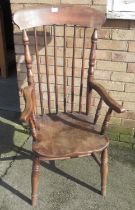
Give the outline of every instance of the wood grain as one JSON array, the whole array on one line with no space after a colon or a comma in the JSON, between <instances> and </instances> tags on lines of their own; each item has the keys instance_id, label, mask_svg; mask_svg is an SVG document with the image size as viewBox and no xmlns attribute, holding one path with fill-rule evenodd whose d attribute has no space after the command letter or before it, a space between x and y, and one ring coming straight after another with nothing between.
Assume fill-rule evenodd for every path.
<instances>
[{"instance_id":1,"label":"wood grain","mask_svg":"<svg viewBox=\"0 0 135 210\"><path fill-rule=\"evenodd\" d=\"M107 105L111 108L118 113L122 113L126 111L123 107L116 102L107 92L105 88L100 84L94 81L91 81L89 84L90 88L95 90L102 98Z\"/></svg>"},{"instance_id":2,"label":"wood grain","mask_svg":"<svg viewBox=\"0 0 135 210\"><path fill-rule=\"evenodd\" d=\"M34 32L35 44L36 57L37 67L38 80L39 92L41 109L41 113L43 116L44 112L43 99L43 95L41 83L40 74L41 74L40 69L40 64L39 55L38 44L38 40L36 28L34 28Z\"/></svg>"},{"instance_id":3,"label":"wood grain","mask_svg":"<svg viewBox=\"0 0 135 210\"><path fill-rule=\"evenodd\" d=\"M96 54L97 38L97 31L98 30L94 29L91 39L91 50L89 60L88 78L87 79L87 94L86 109L86 114L88 115L90 112L90 107L92 95L92 90L90 85L89 84L90 81L93 81L94 77L94 67L96 59Z\"/></svg>"},{"instance_id":4,"label":"wood grain","mask_svg":"<svg viewBox=\"0 0 135 210\"><path fill-rule=\"evenodd\" d=\"M45 58L46 72L47 85L47 89L48 101L48 112L51 113L51 109L50 98L50 87L49 72L48 61L48 57L47 42L47 35L46 26L44 26L44 38L45 52Z\"/></svg>"},{"instance_id":5,"label":"wood grain","mask_svg":"<svg viewBox=\"0 0 135 210\"><path fill-rule=\"evenodd\" d=\"M84 75L84 71L85 57L85 50L86 36L86 27L84 28L83 43L83 47L82 58L82 62L81 77L80 88L80 92L79 107L79 112L82 112L82 100L83 86Z\"/></svg>"},{"instance_id":6,"label":"wood grain","mask_svg":"<svg viewBox=\"0 0 135 210\"><path fill-rule=\"evenodd\" d=\"M27 70L28 83L28 87L24 88L23 93L25 101L25 108L21 116L21 120L29 122L33 139L32 150L36 155L33 161L32 182L32 205L35 206L37 201L37 196L39 177L39 170L40 160L59 160L87 156L91 155L101 168L101 194L105 196L106 194L106 182L108 170L107 162L108 158L107 148L109 144L109 140L104 134L111 116L113 110L119 113L123 112L126 110L118 104L115 100L110 97L104 87L94 81L94 68L96 56L97 28L101 27L105 20L105 15L89 7L64 5L53 8L49 6L41 8L21 10L15 13L14 17L14 21L23 31L23 35L25 58ZM50 100L51 102L50 92L49 69L46 30L46 26L43 26L44 28L45 59L48 97L48 106L49 114L40 116L35 114L36 99L35 98L35 85L32 70L32 61L29 46L29 41L27 33L25 29L27 28L40 26L51 24L54 44L54 55L53 59L54 63L54 81L56 113L52 114L51 111ZM77 29L78 25L83 26L84 32L84 36L82 50L82 60L80 86L80 97L78 101L78 107L80 112L82 111L82 99L84 72L85 50L85 45L86 27L93 27L94 31L91 38L91 52L89 58L89 64L87 84L87 92L86 100L87 98L86 114L82 113L78 113L74 112L75 77L75 60ZM56 27L61 24L64 25L64 30L63 43L64 47L63 54L63 60L64 66L62 71L63 75L63 86L62 88L64 100L63 107L64 105L64 113L58 113L59 109L58 104L59 100L58 93L58 87L57 56L57 46L56 39L57 41ZM72 39L73 39L72 73L71 78L71 113L67 112L67 74L66 57L67 59L66 50L66 32L68 24L72 25L74 31ZM100 100L97 109L94 122L95 124L97 122L102 105L103 100L109 107L102 125L101 126L101 132L97 131L89 115L90 109L92 93L94 89L100 96ZM40 67L36 29L35 30L35 40L37 64L39 79L39 83L41 83L40 78ZM101 162L97 159L96 152L101 152ZM40 87L39 89L40 93L42 91Z\"/></svg>"},{"instance_id":7,"label":"wood grain","mask_svg":"<svg viewBox=\"0 0 135 210\"><path fill-rule=\"evenodd\" d=\"M51 5L45 5L47 6L43 7L28 9L17 11L14 15L13 19L14 21L18 26L21 30L29 28L34 27L45 25L54 25L52 24L61 25L65 24L76 25L85 26L95 28L100 28L105 21L106 19L104 14L99 11L96 10L89 7L76 5L62 5L56 6L54 10Z\"/></svg>"},{"instance_id":8,"label":"wood grain","mask_svg":"<svg viewBox=\"0 0 135 210\"><path fill-rule=\"evenodd\" d=\"M72 77L71 92L71 112L75 111L74 110L74 87L75 73L75 55L76 41L76 26L74 26L74 30L73 45L73 50L72 65Z\"/></svg>"}]
</instances>

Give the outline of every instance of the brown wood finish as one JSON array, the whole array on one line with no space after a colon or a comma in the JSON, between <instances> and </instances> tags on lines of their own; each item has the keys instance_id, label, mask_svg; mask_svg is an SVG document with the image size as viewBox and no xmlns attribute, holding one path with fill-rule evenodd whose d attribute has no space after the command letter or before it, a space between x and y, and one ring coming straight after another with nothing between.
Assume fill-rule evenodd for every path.
<instances>
[{"instance_id":1,"label":"brown wood finish","mask_svg":"<svg viewBox=\"0 0 135 210\"><path fill-rule=\"evenodd\" d=\"M54 25L52 24L61 25L68 24L73 25L77 25L95 28L101 28L106 19L105 15L98 11L85 6L73 5L61 5L53 7L56 9L51 9L54 8L50 5L43 7L29 9L21 10L15 13L14 17L14 21L18 26L21 30L29 28L34 27L45 25Z\"/></svg>"},{"instance_id":2,"label":"brown wood finish","mask_svg":"<svg viewBox=\"0 0 135 210\"><path fill-rule=\"evenodd\" d=\"M23 31L24 48L27 71L28 83L28 87L24 87L23 94L25 101L25 108L21 116L21 120L25 121L29 121L33 138L32 150L36 156L33 161L32 182L32 205L36 206L39 175L39 170L40 160L59 160L80 157L91 155L101 168L101 194L105 196L106 194L106 181L108 168L107 163L108 158L107 153L107 148L109 144L109 140L104 134L106 128L113 110L114 111L121 113L126 110L110 97L104 87L97 83L93 80L94 74L95 55L97 38L97 28L101 27L105 20L105 16L99 12L88 7L80 6L72 6L66 5L64 6L60 6L54 9L50 6L41 8L24 10L16 12L14 16L14 21ZM50 93L49 70L47 48L46 26L44 26L45 57L46 73L47 80L48 102L48 106L49 114L40 116L36 115L36 103L33 74L32 73L32 61L29 48L29 40L25 29L28 28L44 25L48 25L52 23L54 39L54 70L55 84L56 114L51 114L50 103ZM87 89L87 102L86 112L89 114L92 90L94 90L99 94L101 98L98 105L95 117L94 124L91 119L90 115L74 112L74 90L75 84L74 80L75 74L75 58L76 36L76 29L79 23L84 29L84 39L82 49L82 63L80 89L80 98L78 102L79 111L82 112L82 96L84 72L85 50L85 44L86 26L93 27L94 31L91 39L92 44L89 62ZM57 69L57 58L56 27L61 24L64 25L64 35L63 40L64 44L63 59L64 63L63 72L63 81L64 113L58 113L58 92ZM72 24L74 28L73 43L72 73L71 84L71 113L67 112L66 89L67 74L66 70L66 28L69 27L68 24ZM103 100L107 104L109 108L104 120L103 125L101 125L101 131L95 129L95 123L97 122L102 103ZM37 39L35 39L36 45L36 50L37 62L38 60L38 46ZM101 163L95 153L98 153L101 152ZM40 75L40 67L37 68ZM34 38L37 38L36 33Z\"/></svg>"},{"instance_id":3,"label":"brown wood finish","mask_svg":"<svg viewBox=\"0 0 135 210\"><path fill-rule=\"evenodd\" d=\"M56 109L56 113L58 113L58 91L57 76L57 63L56 56L57 58L56 44L56 27L54 24L54 69L55 83L55 101Z\"/></svg>"},{"instance_id":4,"label":"brown wood finish","mask_svg":"<svg viewBox=\"0 0 135 210\"><path fill-rule=\"evenodd\" d=\"M82 64L81 76L80 91L80 95L79 108L79 112L82 112L82 99L83 85L84 73L84 69L85 55L85 47L86 33L86 28L85 26L84 31L83 46L82 62Z\"/></svg>"},{"instance_id":5,"label":"brown wood finish","mask_svg":"<svg viewBox=\"0 0 135 210\"><path fill-rule=\"evenodd\" d=\"M34 207L36 204L38 196L38 192L39 178L40 173L39 170L40 166L40 162L39 157L35 157L33 161L32 176L31 181L32 179L32 197L31 195L32 199L32 206Z\"/></svg>"},{"instance_id":6,"label":"brown wood finish","mask_svg":"<svg viewBox=\"0 0 135 210\"><path fill-rule=\"evenodd\" d=\"M75 54L76 40L76 26L74 26L74 30L73 45L73 51L72 66L72 79L71 94L71 112L75 111L74 110L74 84L75 70Z\"/></svg>"},{"instance_id":7,"label":"brown wood finish","mask_svg":"<svg viewBox=\"0 0 135 210\"><path fill-rule=\"evenodd\" d=\"M66 102L67 104L66 97L66 91L67 93L66 88L66 26L64 23L64 54L63 58L64 56L64 61L63 74L64 88L64 112L66 112Z\"/></svg>"},{"instance_id":8,"label":"brown wood finish","mask_svg":"<svg viewBox=\"0 0 135 210\"><path fill-rule=\"evenodd\" d=\"M34 86L34 83L32 71L32 60L29 47L29 40L26 30L23 30L23 38L24 48L25 60L27 71L27 75L28 85L30 86Z\"/></svg>"},{"instance_id":9,"label":"brown wood finish","mask_svg":"<svg viewBox=\"0 0 135 210\"><path fill-rule=\"evenodd\" d=\"M97 37L97 31L95 28L91 38L91 50L89 60L88 78L87 79L87 95L86 110L86 114L88 115L90 111L90 107L92 95L92 90L90 85L89 87L89 82L92 81L93 81L94 77L94 68L96 57L96 53Z\"/></svg>"},{"instance_id":10,"label":"brown wood finish","mask_svg":"<svg viewBox=\"0 0 135 210\"><path fill-rule=\"evenodd\" d=\"M107 112L104 120L102 126L100 134L102 134L100 135L104 134L108 126L109 121L111 117L112 109L110 106Z\"/></svg>"},{"instance_id":11,"label":"brown wood finish","mask_svg":"<svg viewBox=\"0 0 135 210\"><path fill-rule=\"evenodd\" d=\"M107 181L108 169L108 150L106 147L106 149L102 151L101 156L101 169L100 167L101 173L101 194L104 196L106 196L106 185Z\"/></svg>"},{"instance_id":12,"label":"brown wood finish","mask_svg":"<svg viewBox=\"0 0 135 210\"><path fill-rule=\"evenodd\" d=\"M91 155L99 166L101 166L101 162L97 156L96 153L92 153Z\"/></svg>"},{"instance_id":13,"label":"brown wood finish","mask_svg":"<svg viewBox=\"0 0 135 210\"><path fill-rule=\"evenodd\" d=\"M32 97L33 87L31 86L27 86L29 87L25 87L22 91L25 102L25 108L21 115L20 120L23 121L29 121L32 113L34 109L34 106Z\"/></svg>"},{"instance_id":14,"label":"brown wood finish","mask_svg":"<svg viewBox=\"0 0 135 210\"><path fill-rule=\"evenodd\" d=\"M44 113L43 101L43 97L41 84L40 73L41 75L40 70L40 66L39 55L38 44L37 33L36 28L34 28L34 32L35 44L36 56L37 68L38 78L39 92L40 99L41 111L42 116Z\"/></svg>"},{"instance_id":15,"label":"brown wood finish","mask_svg":"<svg viewBox=\"0 0 135 210\"><path fill-rule=\"evenodd\" d=\"M102 103L103 99L101 98L100 98L97 108L94 120L94 124L96 124L100 114L100 111L102 107Z\"/></svg>"},{"instance_id":16,"label":"brown wood finish","mask_svg":"<svg viewBox=\"0 0 135 210\"><path fill-rule=\"evenodd\" d=\"M100 84L94 81L91 81L89 84L90 88L95 90L102 98L105 103L116 112L119 113L125 112L126 110L120 105L111 97L109 95L104 87Z\"/></svg>"},{"instance_id":17,"label":"brown wood finish","mask_svg":"<svg viewBox=\"0 0 135 210\"><path fill-rule=\"evenodd\" d=\"M44 26L44 37L45 51L45 58L46 72L47 83L47 87L48 101L48 112L51 113L51 112L50 105L51 107L50 102L50 86L49 77L48 62L48 58L47 43L46 30L46 26Z\"/></svg>"},{"instance_id":18,"label":"brown wood finish","mask_svg":"<svg viewBox=\"0 0 135 210\"><path fill-rule=\"evenodd\" d=\"M99 132L95 130L92 123L90 118L83 114L71 113L60 113L56 115L54 114L42 117L37 117L36 121L38 125L38 129L36 130L37 136L37 143L33 143L33 150L42 156L44 156L48 159L54 160L57 159L67 159L75 157L80 157L90 155L92 153L101 151L108 146L108 140L105 136L101 135L99 135Z\"/></svg>"}]
</instances>

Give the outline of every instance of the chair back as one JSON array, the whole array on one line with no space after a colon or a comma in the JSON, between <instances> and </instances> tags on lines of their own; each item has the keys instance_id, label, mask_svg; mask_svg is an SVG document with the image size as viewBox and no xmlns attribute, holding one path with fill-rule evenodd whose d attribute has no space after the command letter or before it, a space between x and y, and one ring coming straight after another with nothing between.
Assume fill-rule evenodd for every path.
<instances>
[{"instance_id":1,"label":"chair back","mask_svg":"<svg viewBox=\"0 0 135 210\"><path fill-rule=\"evenodd\" d=\"M13 18L15 23L23 32L23 37L24 49L27 72L28 84L33 86L35 90L37 102L37 106L41 106L41 114L54 112L65 111L63 112L72 111L70 112L77 111L81 112L84 111L89 115L89 108L91 101L91 91L88 85L91 80L93 80L97 38L97 29L101 27L105 21L105 16L100 12L85 6L78 6L62 5L54 7L48 5L48 6L40 8L21 10L16 12ZM35 60L37 68L36 72L37 78L34 77L35 73L32 67L32 59L30 51L31 44L29 40L28 30L32 29L34 33L34 53L36 58ZM43 39L44 51L41 49L41 35Z\"/></svg>"}]
</instances>

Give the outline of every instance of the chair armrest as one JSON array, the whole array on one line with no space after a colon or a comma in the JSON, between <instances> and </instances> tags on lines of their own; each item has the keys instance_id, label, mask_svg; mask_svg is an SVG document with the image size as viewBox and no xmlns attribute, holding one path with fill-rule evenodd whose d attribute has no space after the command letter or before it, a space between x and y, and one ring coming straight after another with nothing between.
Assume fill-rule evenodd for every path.
<instances>
[{"instance_id":1,"label":"chair armrest","mask_svg":"<svg viewBox=\"0 0 135 210\"><path fill-rule=\"evenodd\" d=\"M110 97L105 88L101 85L100 84L93 81L92 80L89 84L90 86L90 88L94 89L101 97L106 104L111 108L118 113L122 113L126 111L123 107L116 102L112 97Z\"/></svg>"},{"instance_id":2,"label":"chair armrest","mask_svg":"<svg viewBox=\"0 0 135 210\"><path fill-rule=\"evenodd\" d=\"M24 110L21 114L20 120L23 121L28 122L30 118L32 113L34 113L35 109L35 105L34 100L35 102L33 88L34 87L28 86L26 87L22 90L24 99L25 101L25 106Z\"/></svg>"}]
</instances>

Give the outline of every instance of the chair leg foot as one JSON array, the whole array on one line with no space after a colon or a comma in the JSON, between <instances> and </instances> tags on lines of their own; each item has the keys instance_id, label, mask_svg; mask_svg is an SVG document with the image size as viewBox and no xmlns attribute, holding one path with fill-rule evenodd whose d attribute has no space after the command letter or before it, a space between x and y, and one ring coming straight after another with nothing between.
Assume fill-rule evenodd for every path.
<instances>
[{"instance_id":1,"label":"chair leg foot","mask_svg":"<svg viewBox=\"0 0 135 210\"><path fill-rule=\"evenodd\" d=\"M102 194L105 198L106 194L106 185L107 181L108 169L108 148L107 148L103 150L101 154L101 196Z\"/></svg>"},{"instance_id":2,"label":"chair leg foot","mask_svg":"<svg viewBox=\"0 0 135 210\"><path fill-rule=\"evenodd\" d=\"M40 166L40 162L39 157L35 157L33 161L32 174L31 178L32 188L32 197L31 195L32 205L33 207L36 206L38 195L38 191L39 177L40 173L39 170Z\"/></svg>"}]
</instances>

